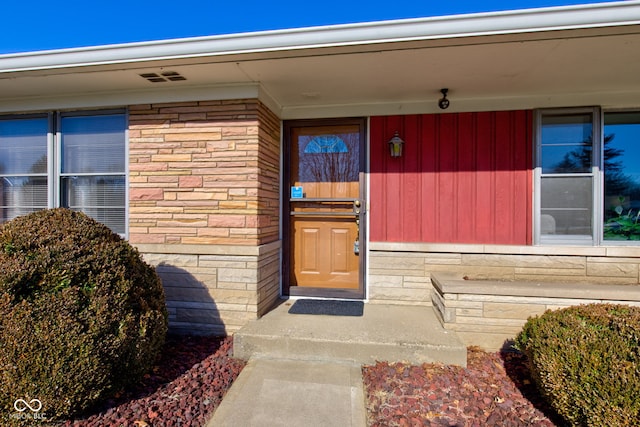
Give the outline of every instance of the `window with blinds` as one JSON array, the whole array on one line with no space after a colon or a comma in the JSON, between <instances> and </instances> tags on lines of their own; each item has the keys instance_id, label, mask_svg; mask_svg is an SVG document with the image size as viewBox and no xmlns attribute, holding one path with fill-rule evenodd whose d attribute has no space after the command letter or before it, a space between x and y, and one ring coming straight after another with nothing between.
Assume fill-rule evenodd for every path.
<instances>
[{"instance_id":1,"label":"window with blinds","mask_svg":"<svg viewBox=\"0 0 640 427\"><path fill-rule=\"evenodd\" d=\"M48 140L49 120L48 116L40 116L0 120L0 218L3 222L24 214L48 207Z\"/></svg>"},{"instance_id":2,"label":"window with blinds","mask_svg":"<svg viewBox=\"0 0 640 427\"><path fill-rule=\"evenodd\" d=\"M104 112L60 113L40 116L6 117L0 119L0 221L4 222L21 215L44 208L63 207L83 212L108 226L115 232L125 236L126 230L126 115L121 111Z\"/></svg>"}]
</instances>

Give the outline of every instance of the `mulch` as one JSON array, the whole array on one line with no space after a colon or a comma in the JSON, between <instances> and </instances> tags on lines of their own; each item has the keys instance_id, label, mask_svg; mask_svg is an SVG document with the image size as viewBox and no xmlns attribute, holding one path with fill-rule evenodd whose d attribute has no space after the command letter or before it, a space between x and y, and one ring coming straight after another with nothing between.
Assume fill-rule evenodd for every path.
<instances>
[{"instance_id":1,"label":"mulch","mask_svg":"<svg viewBox=\"0 0 640 427\"><path fill-rule=\"evenodd\" d=\"M84 427L142 427L205 426L226 393L245 365L244 361L232 358L232 338L196 336L169 336L162 351L160 359L149 374L144 377L140 383L105 403L84 417L61 424L65 426Z\"/></svg>"},{"instance_id":2,"label":"mulch","mask_svg":"<svg viewBox=\"0 0 640 427\"><path fill-rule=\"evenodd\" d=\"M416 426L454 426L458 427L491 426L561 426L559 419L540 397L533 383L523 355L516 352L487 353L470 347L467 367L435 364L416 365L380 362L374 365L362 367L368 420L369 427ZM138 384L80 418L56 425L68 427L140 427L205 426L246 363L232 357L232 338L189 336L169 336L160 359L149 374Z\"/></svg>"},{"instance_id":3,"label":"mulch","mask_svg":"<svg viewBox=\"0 0 640 427\"><path fill-rule=\"evenodd\" d=\"M380 362L372 366L363 366L363 372L369 427L393 426L454 426L458 427L513 426L560 426L564 424L539 395L533 382L523 354L515 352L505 352L487 353L475 348L469 348L467 367L433 364L425 364L418 366L401 363L388 363Z\"/></svg>"}]
</instances>

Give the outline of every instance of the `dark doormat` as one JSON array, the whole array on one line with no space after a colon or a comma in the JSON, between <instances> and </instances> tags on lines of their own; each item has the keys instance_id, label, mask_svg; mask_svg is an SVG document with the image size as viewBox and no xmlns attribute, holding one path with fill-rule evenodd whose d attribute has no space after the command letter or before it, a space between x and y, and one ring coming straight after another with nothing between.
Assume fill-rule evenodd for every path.
<instances>
[{"instance_id":1,"label":"dark doormat","mask_svg":"<svg viewBox=\"0 0 640 427\"><path fill-rule=\"evenodd\" d=\"M301 300L296 300L287 313L294 314L322 315L345 316L363 316L364 303L361 301L348 301L326 300L299 299Z\"/></svg>"}]
</instances>

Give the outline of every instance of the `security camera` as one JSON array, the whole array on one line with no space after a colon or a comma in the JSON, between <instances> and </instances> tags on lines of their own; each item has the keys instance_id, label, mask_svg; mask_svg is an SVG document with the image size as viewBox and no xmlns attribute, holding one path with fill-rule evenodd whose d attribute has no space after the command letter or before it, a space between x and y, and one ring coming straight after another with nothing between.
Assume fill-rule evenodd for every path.
<instances>
[{"instance_id":1,"label":"security camera","mask_svg":"<svg viewBox=\"0 0 640 427\"><path fill-rule=\"evenodd\" d=\"M450 102L447 98L448 88L444 88L440 90L443 96L438 102L438 104L439 108L444 110L448 108L450 104Z\"/></svg>"}]
</instances>

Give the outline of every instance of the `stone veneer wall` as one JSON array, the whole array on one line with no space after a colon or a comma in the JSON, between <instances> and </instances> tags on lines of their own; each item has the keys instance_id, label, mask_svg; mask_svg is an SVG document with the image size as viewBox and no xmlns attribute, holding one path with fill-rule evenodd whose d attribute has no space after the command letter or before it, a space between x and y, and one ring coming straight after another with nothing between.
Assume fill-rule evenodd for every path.
<instances>
[{"instance_id":1,"label":"stone veneer wall","mask_svg":"<svg viewBox=\"0 0 640 427\"><path fill-rule=\"evenodd\" d=\"M431 305L431 272L447 272L478 279L579 282L592 282L618 284L640 284L640 247L580 247L534 246L393 243L371 242L369 246L369 299L375 303Z\"/></svg>"},{"instance_id":2,"label":"stone veneer wall","mask_svg":"<svg viewBox=\"0 0 640 427\"><path fill-rule=\"evenodd\" d=\"M512 341L521 330L529 317L542 314L547 310L552 310L580 304L601 303L623 304L640 306L640 287L636 285L627 285L593 282L565 282L470 280L448 273L438 273L432 272L432 281L434 288L432 295L435 311L444 328L455 332L468 345L479 346L486 349L495 350L512 345Z\"/></svg>"},{"instance_id":3,"label":"stone veneer wall","mask_svg":"<svg viewBox=\"0 0 640 427\"><path fill-rule=\"evenodd\" d=\"M542 313L547 309L608 299L602 296L590 298L580 291L580 284L617 285L640 285L640 247L576 247L420 244L384 243L372 242L370 246L369 263L369 298L372 303L413 304L429 306L436 304L446 328L457 332L468 345L479 345L485 348L499 348L506 338L515 336L528 317ZM488 281L550 283L559 288L572 289L574 292L561 292L562 296L551 296L534 292L529 295L511 295L497 287L489 291L475 292L452 292L445 294L435 292L431 282L432 275L445 274L474 281ZM630 294L637 294L640 302L640 286L629 288ZM611 302L632 301L627 295L626 299Z\"/></svg>"},{"instance_id":4,"label":"stone veneer wall","mask_svg":"<svg viewBox=\"0 0 640 427\"><path fill-rule=\"evenodd\" d=\"M129 240L159 272L165 288L171 328L178 331L194 333L231 333L268 310L279 297L279 206L280 120L257 99L227 101L209 101L135 105L129 107Z\"/></svg>"}]
</instances>

